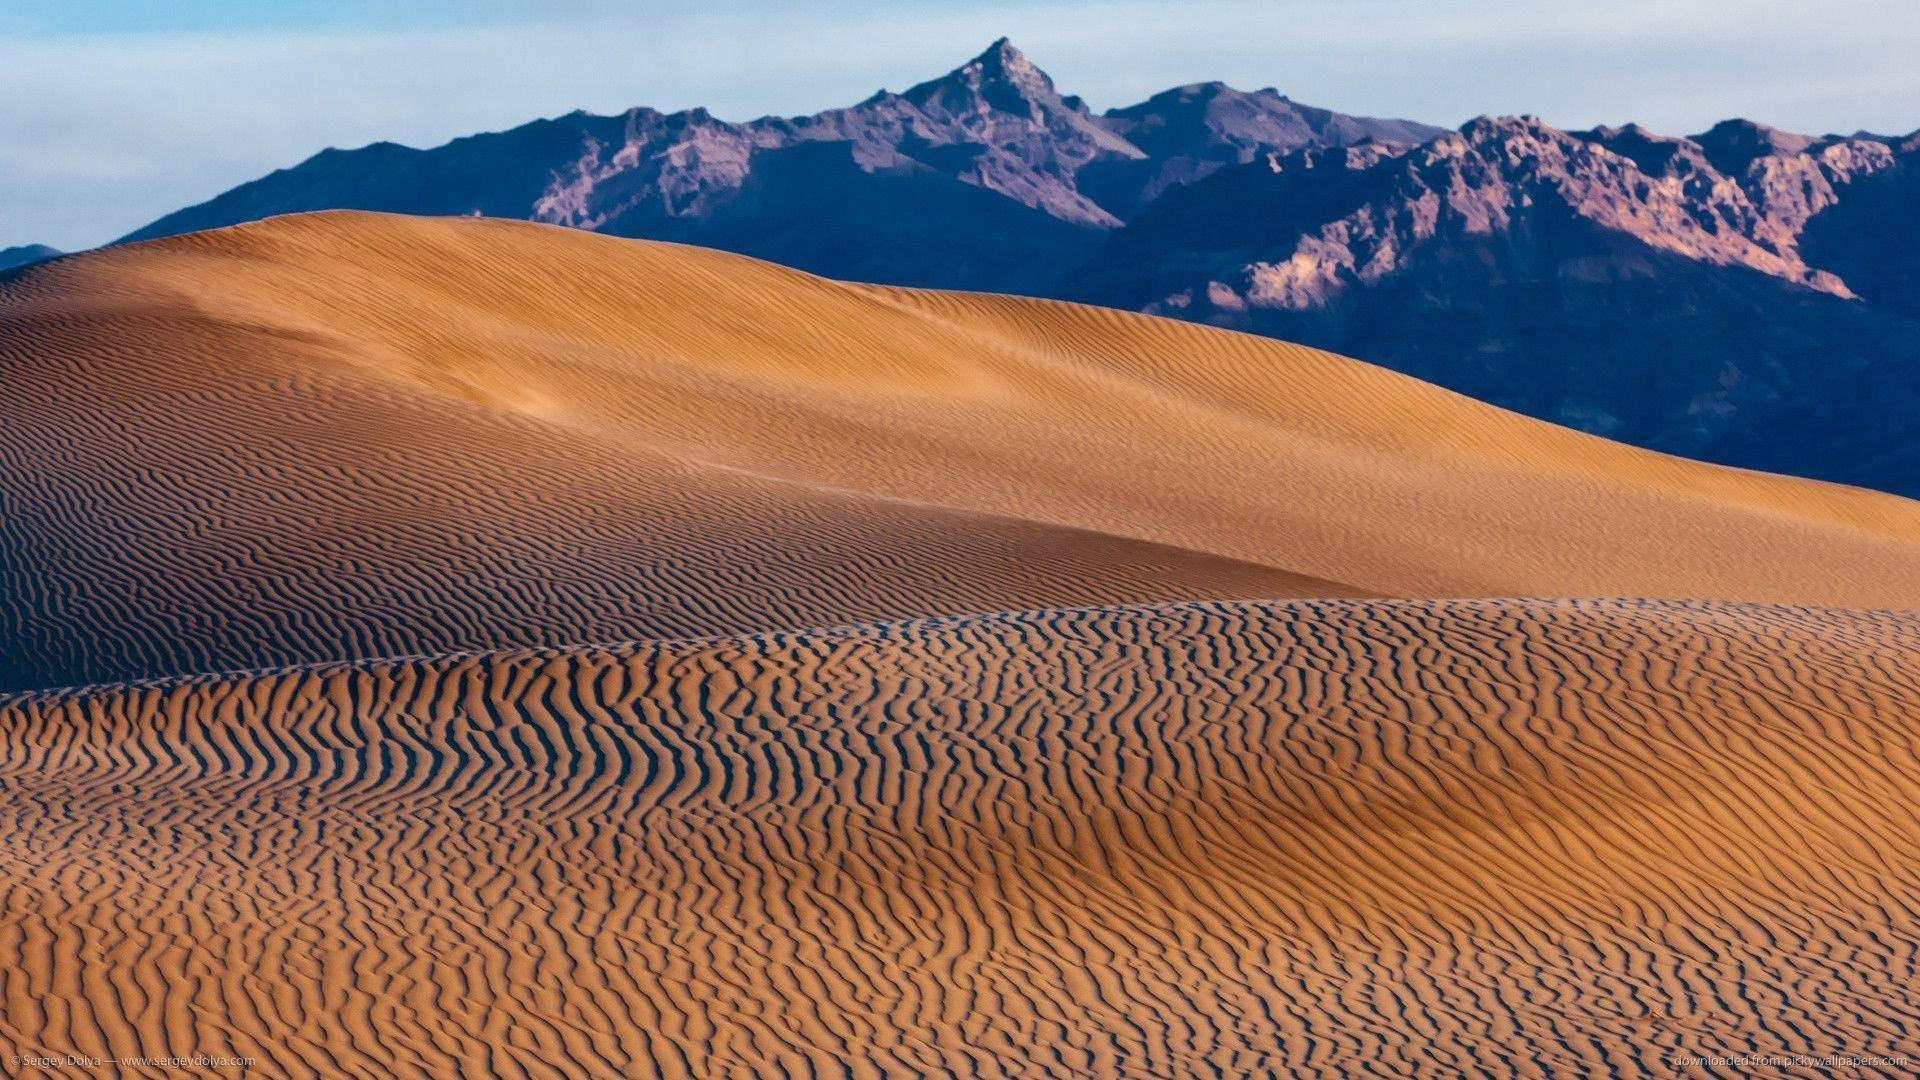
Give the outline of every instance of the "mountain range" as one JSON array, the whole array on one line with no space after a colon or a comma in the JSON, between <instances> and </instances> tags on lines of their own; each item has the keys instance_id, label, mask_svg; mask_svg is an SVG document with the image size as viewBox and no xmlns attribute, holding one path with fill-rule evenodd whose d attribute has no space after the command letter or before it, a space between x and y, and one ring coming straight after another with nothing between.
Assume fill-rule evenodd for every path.
<instances>
[{"instance_id":1,"label":"mountain range","mask_svg":"<svg viewBox=\"0 0 1920 1080\"><path fill-rule=\"evenodd\" d=\"M731 250L846 280L1027 294L1125 308L1271 335L1343 352L1521 412L1643 446L1723 463L1920 494L1920 244L1920 136L1799 136L1738 119L1685 139L1630 126L1566 132L1531 117L1478 118L1453 131L1405 120L1356 117L1298 104L1270 88L1248 93L1216 82L1177 87L1126 107L1095 114L1003 39L946 76L812 116L727 122L704 111L571 114L421 150L388 143L327 152L155 221L125 238L133 241L321 208L507 217Z\"/></svg>"},{"instance_id":2,"label":"mountain range","mask_svg":"<svg viewBox=\"0 0 1920 1080\"><path fill-rule=\"evenodd\" d=\"M154 222L124 239L137 240L231 224L286 212L337 209L521 218L623 236L672 240L744 253L837 278L896 284L1044 294L1063 269L1091 255L1102 239L1166 190L1271 151L1387 139L1410 146L1440 132L1408 121L1355 118L1297 105L1270 89L1248 94L1219 84L1183 87L1101 117L1055 88L1051 79L1004 39L957 70L897 94L883 91L856 105L808 116L730 123L699 108L667 115L646 107L609 117L579 112L422 151L386 142L351 151L332 150Z\"/></svg>"}]
</instances>

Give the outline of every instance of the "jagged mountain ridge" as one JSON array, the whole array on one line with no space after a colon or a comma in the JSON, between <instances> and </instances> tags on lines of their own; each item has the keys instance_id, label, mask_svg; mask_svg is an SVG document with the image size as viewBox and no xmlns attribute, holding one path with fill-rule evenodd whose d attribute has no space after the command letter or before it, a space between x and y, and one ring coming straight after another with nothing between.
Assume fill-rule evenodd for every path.
<instances>
[{"instance_id":1,"label":"jagged mountain ridge","mask_svg":"<svg viewBox=\"0 0 1920 1080\"><path fill-rule=\"evenodd\" d=\"M1408 121L1380 121L1300 107L1269 90L1247 95L1218 85L1199 89L1201 121L1186 119L1196 106L1177 91L1101 117L1056 89L1050 78L1003 38L957 70L897 93L882 91L856 105L803 117L728 122L700 108L669 114L641 107L613 117L579 112L421 150L384 142L352 151L332 150L154 222L123 239L146 239L303 210L360 209L422 214L516 217L619 235L676 240L740 251L828 275L890 283L1036 292L1165 186L1268 151L1381 138L1419 141L1440 131ZM1138 133L1151 150L1128 140Z\"/></svg>"},{"instance_id":2,"label":"jagged mountain ridge","mask_svg":"<svg viewBox=\"0 0 1920 1080\"><path fill-rule=\"evenodd\" d=\"M1808 138L1732 120L1694 138L1659 137L1635 126L1568 133L1528 118L1480 118L1412 150L1370 146L1304 150L1222 170L1157 200L1056 286L1056 295L1283 337L1358 356L1513 409L1642 445L1715 461L1912 492L1920 489L1912 416L1920 352L1915 300L1916 143L1875 136Z\"/></svg>"}]
</instances>

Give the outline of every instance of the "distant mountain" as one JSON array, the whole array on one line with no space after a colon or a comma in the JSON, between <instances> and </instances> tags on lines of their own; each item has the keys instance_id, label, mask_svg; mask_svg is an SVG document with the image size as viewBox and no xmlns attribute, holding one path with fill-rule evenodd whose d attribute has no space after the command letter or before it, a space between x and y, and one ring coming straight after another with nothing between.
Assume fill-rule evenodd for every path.
<instances>
[{"instance_id":1,"label":"distant mountain","mask_svg":"<svg viewBox=\"0 0 1920 1080\"><path fill-rule=\"evenodd\" d=\"M1255 163L1223 170L1157 200L1055 288L1057 295L1284 337L1362 357L1501 405L1638 444L1711 460L1835 479L1920 494L1920 292L1917 288L1916 145L1872 136L1806 138L1732 120L1690 140L1657 136L1636 127L1565 133L1531 118L1481 119L1412 150L1367 146L1269 155Z\"/></svg>"},{"instance_id":2,"label":"distant mountain","mask_svg":"<svg viewBox=\"0 0 1920 1080\"><path fill-rule=\"evenodd\" d=\"M1050 78L1003 38L957 70L897 94L883 91L854 106L803 117L728 123L700 108L668 115L641 107L615 117L576 113L419 150L384 142L353 151L332 150L154 222L123 239L134 240L217 227L286 212L344 208L425 214L517 217L619 235L676 240L746 253L832 276L905 284L1042 292L1061 268L1089 255L1102 236L1167 187L1264 152L1376 139L1418 141L1440 132L1412 122L1351 117L1296 105L1269 90L1247 95L1219 85L1183 88L1101 117L1056 89Z\"/></svg>"},{"instance_id":3,"label":"distant mountain","mask_svg":"<svg viewBox=\"0 0 1920 1080\"><path fill-rule=\"evenodd\" d=\"M1035 294L1134 309L1304 341L1395 368L1510 408L1626 441L1714 461L1920 493L1920 136L1801 136L1734 119L1688 139L1657 135L1636 125L1565 132L1530 118L1478 118L1453 133L1415 122L1354 117L1298 104L1277 92L1194 83L1097 115L1003 39L946 76L812 116L725 122L702 110L563 116L421 150L390 144L330 151L152 223L126 239L162 236L303 210L354 208L420 214L501 216L723 248L850 280Z\"/></svg>"},{"instance_id":4,"label":"distant mountain","mask_svg":"<svg viewBox=\"0 0 1920 1080\"><path fill-rule=\"evenodd\" d=\"M34 244L0 249L0 271L58 256L64 253L46 245Z\"/></svg>"},{"instance_id":5,"label":"distant mountain","mask_svg":"<svg viewBox=\"0 0 1920 1080\"><path fill-rule=\"evenodd\" d=\"M1147 154L1130 165L1098 170L1081 182L1125 219L1168 190L1200 178L1226 165L1248 163L1266 153L1312 147L1339 147L1372 142L1413 146L1442 134L1444 130L1411 121L1358 118L1295 103L1271 88L1247 93L1217 82L1186 85L1165 91L1137 105L1109 111L1104 118Z\"/></svg>"}]
</instances>

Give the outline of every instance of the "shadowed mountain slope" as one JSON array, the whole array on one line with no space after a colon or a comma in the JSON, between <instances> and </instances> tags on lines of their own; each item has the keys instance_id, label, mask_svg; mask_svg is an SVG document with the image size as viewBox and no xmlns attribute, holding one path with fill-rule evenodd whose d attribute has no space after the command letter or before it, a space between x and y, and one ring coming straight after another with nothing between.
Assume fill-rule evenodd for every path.
<instances>
[{"instance_id":1,"label":"shadowed mountain slope","mask_svg":"<svg viewBox=\"0 0 1920 1080\"><path fill-rule=\"evenodd\" d=\"M1872 137L1812 139L1732 121L1694 139L1663 138L1636 127L1567 133L1527 118L1481 119L1411 151L1371 147L1302 151L1219 172L1157 200L1053 291L1062 296L1284 337L1358 356L1506 407L1641 445L1708 460L1826 478L1906 493L1920 492L1920 444L1913 427L1920 373L1920 303L1910 251L1920 250L1912 146Z\"/></svg>"},{"instance_id":2,"label":"shadowed mountain slope","mask_svg":"<svg viewBox=\"0 0 1920 1080\"><path fill-rule=\"evenodd\" d=\"M44 245L34 244L0 249L0 271L59 256L62 252L57 249Z\"/></svg>"},{"instance_id":3,"label":"shadowed mountain slope","mask_svg":"<svg viewBox=\"0 0 1920 1080\"><path fill-rule=\"evenodd\" d=\"M73 256L0 278L0 405L0 656L14 688L476 648L723 633L966 611L1150 600L1291 595L1664 595L1920 607L1920 505L1875 493L1695 465L1527 420L1382 370L1313 350L1166 320L1042 301L841 284L731 255L512 222L327 213Z\"/></svg>"}]
</instances>

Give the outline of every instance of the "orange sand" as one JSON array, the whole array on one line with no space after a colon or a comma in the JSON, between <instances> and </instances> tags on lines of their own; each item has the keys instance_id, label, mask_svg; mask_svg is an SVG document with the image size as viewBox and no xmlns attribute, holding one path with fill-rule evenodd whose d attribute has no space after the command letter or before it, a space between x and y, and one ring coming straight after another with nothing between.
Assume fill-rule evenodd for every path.
<instances>
[{"instance_id":1,"label":"orange sand","mask_svg":"<svg viewBox=\"0 0 1920 1080\"><path fill-rule=\"evenodd\" d=\"M291 217L47 263L0 285L0 478L0 655L16 658L0 689L454 650L741 632L960 612L1148 601L1315 595L1634 595L1920 608L1920 506L1891 496L1690 464L1523 419L1366 365L1280 343L1157 319L1047 302L847 286L734 256L519 223L328 214Z\"/></svg>"},{"instance_id":2,"label":"orange sand","mask_svg":"<svg viewBox=\"0 0 1920 1080\"><path fill-rule=\"evenodd\" d=\"M1911 617L1677 603L1299 601L1007 615L692 643L356 665L32 697L1 710L0 825L9 870L0 897L0 1052L247 1055L257 1076L1428 1075L1672 1075L1667 1054L1911 1054L1920 877L1920 631Z\"/></svg>"},{"instance_id":3,"label":"orange sand","mask_svg":"<svg viewBox=\"0 0 1920 1080\"><path fill-rule=\"evenodd\" d=\"M312 1077L1459 1075L1695 1075L1672 1055L1911 1055L1858 1073L1912 1074L1920 999L1920 615L1920 530L1920 504L1862 491L1682 462L1536 423L1334 355L1183 324L1048 302L843 285L728 255L505 222L329 214L288 218L46 263L0 280L0 689L60 687L0 699L0 1074ZM177 1069L133 1057L252 1058L252 1065ZM1693 599L1419 599L1444 596L1605 595Z\"/></svg>"}]
</instances>

